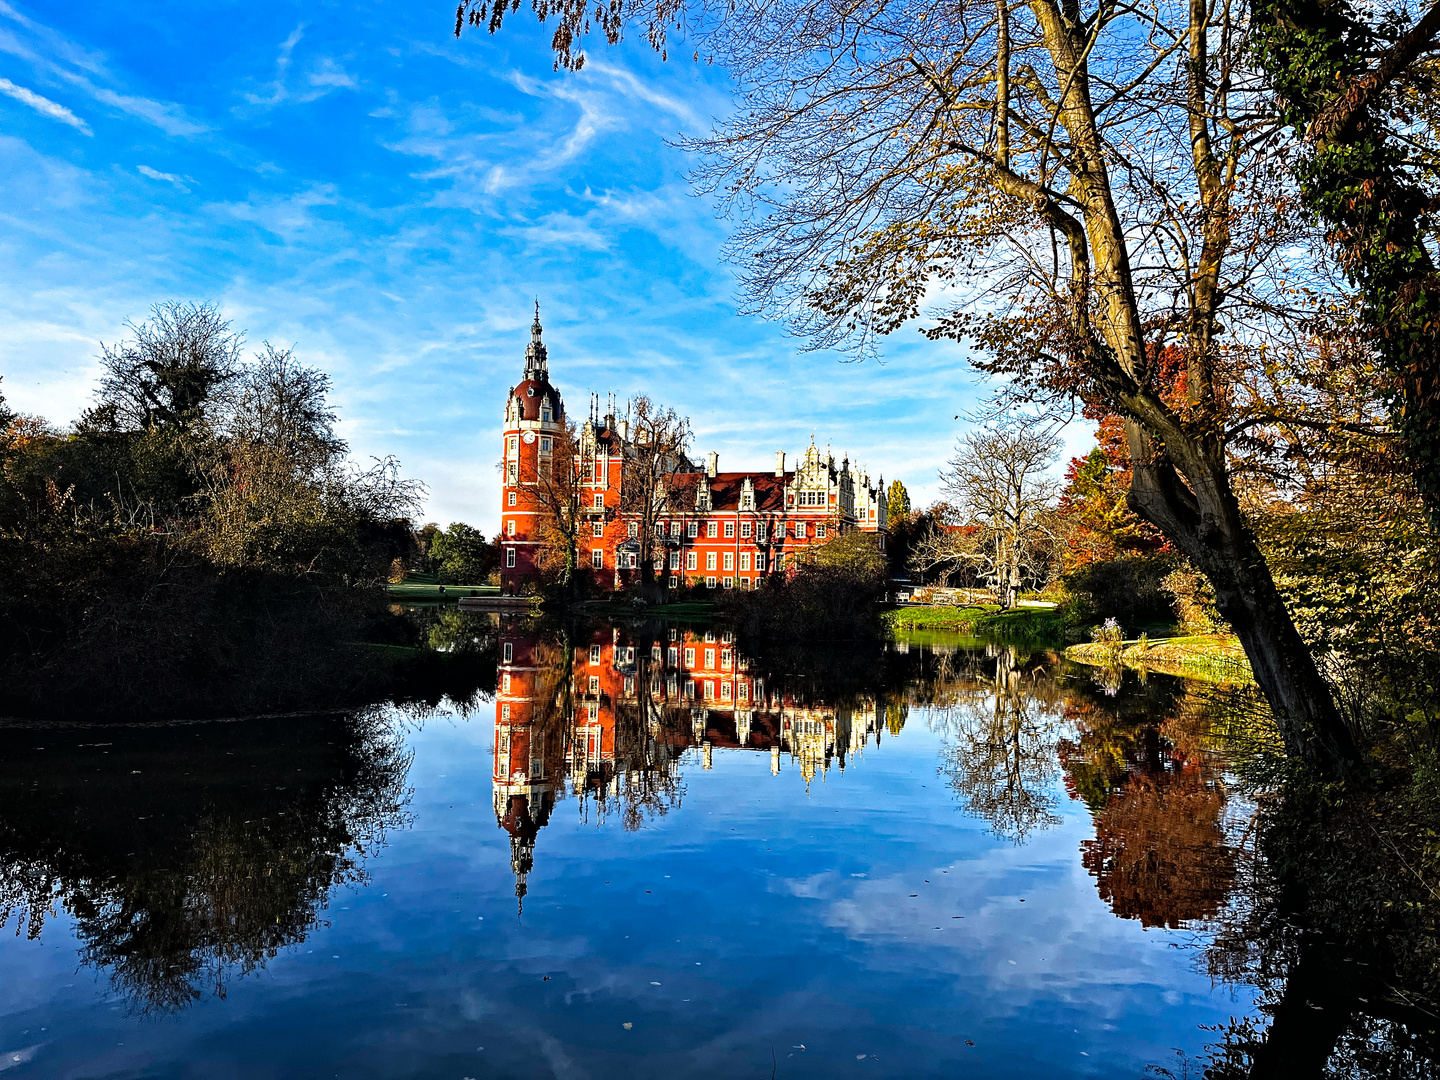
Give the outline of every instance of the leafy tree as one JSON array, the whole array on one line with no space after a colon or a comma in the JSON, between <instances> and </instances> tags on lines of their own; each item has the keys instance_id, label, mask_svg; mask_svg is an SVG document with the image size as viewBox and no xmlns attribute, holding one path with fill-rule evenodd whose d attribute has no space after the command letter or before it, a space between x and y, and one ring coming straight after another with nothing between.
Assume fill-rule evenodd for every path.
<instances>
[{"instance_id":1,"label":"leafy tree","mask_svg":"<svg viewBox=\"0 0 1440 1080\"><path fill-rule=\"evenodd\" d=\"M1416 21L1408 5L1393 3L1362 5L1343 0L1322 4L1285 0L1258 0L1252 5L1256 51L1281 104L1282 118L1306 149L1296 165L1302 202L1324 225L1344 269L1363 297L1362 317L1393 380L1389 385L1393 420L1432 513L1440 513L1440 300L1434 251L1437 152L1436 49L1440 42L1440 5L1430 3Z\"/></svg>"},{"instance_id":2,"label":"leafy tree","mask_svg":"<svg viewBox=\"0 0 1440 1080\"><path fill-rule=\"evenodd\" d=\"M894 479L889 487L887 498L887 523L890 528L894 528L898 524L907 521L911 514L911 502L908 491L902 481Z\"/></svg>"},{"instance_id":3,"label":"leafy tree","mask_svg":"<svg viewBox=\"0 0 1440 1080\"><path fill-rule=\"evenodd\" d=\"M486 540L480 531L464 523L455 522L442 532L437 532L431 542L430 553L437 567L440 581L445 584L483 584L499 564L497 545Z\"/></svg>"},{"instance_id":4,"label":"leafy tree","mask_svg":"<svg viewBox=\"0 0 1440 1080\"><path fill-rule=\"evenodd\" d=\"M540 545L538 565L543 575L559 582L562 592L571 594L576 583L579 537L587 525L596 519L594 510L586 507L587 481L582 471L587 463L583 461L574 423L567 420L563 428L551 437L551 453L536 453L534 475L521 479L520 496L537 515L536 519Z\"/></svg>"}]
</instances>

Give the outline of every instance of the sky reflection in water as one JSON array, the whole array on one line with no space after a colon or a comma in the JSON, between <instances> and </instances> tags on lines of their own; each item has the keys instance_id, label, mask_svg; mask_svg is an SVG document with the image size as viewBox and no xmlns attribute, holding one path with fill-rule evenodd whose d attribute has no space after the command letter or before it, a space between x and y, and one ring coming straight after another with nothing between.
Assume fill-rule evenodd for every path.
<instances>
[{"instance_id":1,"label":"sky reflection in water","mask_svg":"<svg viewBox=\"0 0 1440 1080\"><path fill-rule=\"evenodd\" d=\"M23 731L0 786L0 852L11 933L0 939L0 1069L12 1075L602 1077L717 1076L1130 1076L1204 1046L1207 1026L1250 1011L1247 993L1210 985L1184 924L1224 902L1224 828L1237 811L1176 720L1195 705L1167 679L1108 698L1079 681L1049 681L1042 656L914 653L910 699L802 707L790 687L721 670L724 641L692 640L697 656L668 696L664 634L658 669L612 651L627 642L606 628L592 636L605 655L592 668L587 637L566 672L557 644L511 632L510 692L470 713L355 726L334 720L156 729ZM648 718L625 703L627 676L671 702ZM687 675L703 708L706 677L729 679L698 724L684 693ZM763 700L739 749L738 682ZM644 757L654 766L646 785L618 774ZM1173 719L1164 731L1136 722L1162 707ZM56 913L39 918L52 887Z\"/></svg>"}]
</instances>

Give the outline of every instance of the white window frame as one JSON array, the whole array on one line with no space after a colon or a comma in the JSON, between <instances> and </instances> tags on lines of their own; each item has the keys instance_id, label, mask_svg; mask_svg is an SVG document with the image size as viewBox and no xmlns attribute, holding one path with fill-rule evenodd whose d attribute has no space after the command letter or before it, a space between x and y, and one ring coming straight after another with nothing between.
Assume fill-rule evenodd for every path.
<instances>
[{"instance_id":1,"label":"white window frame","mask_svg":"<svg viewBox=\"0 0 1440 1080\"><path fill-rule=\"evenodd\" d=\"M604 569L604 556L603 549L592 549L591 553L592 559L592 569Z\"/></svg>"},{"instance_id":2,"label":"white window frame","mask_svg":"<svg viewBox=\"0 0 1440 1080\"><path fill-rule=\"evenodd\" d=\"M725 523L724 534L725 538L730 539L734 539L736 534L735 530L736 524L734 521L728 521Z\"/></svg>"},{"instance_id":3,"label":"white window frame","mask_svg":"<svg viewBox=\"0 0 1440 1080\"><path fill-rule=\"evenodd\" d=\"M506 568L514 568L516 565L516 549L512 547L506 547Z\"/></svg>"}]
</instances>

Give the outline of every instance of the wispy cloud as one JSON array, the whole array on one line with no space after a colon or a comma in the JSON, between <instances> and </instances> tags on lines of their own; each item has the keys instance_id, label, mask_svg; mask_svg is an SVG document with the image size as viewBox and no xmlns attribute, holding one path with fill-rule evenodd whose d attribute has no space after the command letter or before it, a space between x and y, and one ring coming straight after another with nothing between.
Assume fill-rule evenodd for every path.
<instances>
[{"instance_id":1,"label":"wispy cloud","mask_svg":"<svg viewBox=\"0 0 1440 1080\"><path fill-rule=\"evenodd\" d=\"M67 108L5 78L0 78L0 92L30 107L41 114L73 127L88 136L92 136L93 132L87 123Z\"/></svg>"},{"instance_id":2,"label":"wispy cloud","mask_svg":"<svg viewBox=\"0 0 1440 1080\"><path fill-rule=\"evenodd\" d=\"M186 185L190 178L178 176L174 174L162 172L147 165L142 164L137 167L137 171L143 175L152 179L168 182L175 186L181 192L188 193L191 189Z\"/></svg>"}]
</instances>

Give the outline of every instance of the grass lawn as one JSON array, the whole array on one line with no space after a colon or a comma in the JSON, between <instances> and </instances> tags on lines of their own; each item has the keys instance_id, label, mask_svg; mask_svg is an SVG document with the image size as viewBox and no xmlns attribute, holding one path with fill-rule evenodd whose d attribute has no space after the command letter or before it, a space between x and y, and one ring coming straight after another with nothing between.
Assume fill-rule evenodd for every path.
<instances>
[{"instance_id":1,"label":"grass lawn","mask_svg":"<svg viewBox=\"0 0 1440 1080\"><path fill-rule=\"evenodd\" d=\"M499 586L479 585L443 585L444 593L440 591L442 587L437 582L416 580L421 577L434 577L434 575L410 575L404 583L391 584L386 588L390 599L404 601L457 601L462 596L499 596Z\"/></svg>"},{"instance_id":2,"label":"grass lawn","mask_svg":"<svg viewBox=\"0 0 1440 1080\"><path fill-rule=\"evenodd\" d=\"M1212 682L1243 685L1253 682L1253 674L1238 639L1230 635L1190 635L1142 642L1134 641L1123 642L1119 658L1126 667L1140 668ZM1095 642L1073 646L1066 650L1067 658L1093 666L1103 666L1107 661L1108 648Z\"/></svg>"},{"instance_id":3,"label":"grass lawn","mask_svg":"<svg viewBox=\"0 0 1440 1080\"><path fill-rule=\"evenodd\" d=\"M1064 618L1053 608L1024 607L1005 610L996 605L953 606L935 605L931 606L908 606L887 611L884 616L892 629L951 630L979 636L1021 641L1045 641L1058 639L1064 632Z\"/></svg>"}]
</instances>

